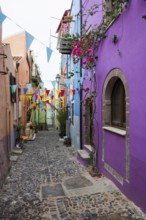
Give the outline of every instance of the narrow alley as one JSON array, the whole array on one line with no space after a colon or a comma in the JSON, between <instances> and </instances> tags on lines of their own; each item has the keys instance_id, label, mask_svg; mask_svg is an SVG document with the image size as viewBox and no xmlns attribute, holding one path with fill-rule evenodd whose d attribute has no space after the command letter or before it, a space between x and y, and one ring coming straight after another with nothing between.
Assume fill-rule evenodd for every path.
<instances>
[{"instance_id":1,"label":"narrow alley","mask_svg":"<svg viewBox=\"0 0 146 220\"><path fill-rule=\"evenodd\" d=\"M86 168L80 165L76 158L76 153L74 148L70 147L66 147L63 143L59 141L59 137L57 132L51 129L48 131L40 131L38 132L34 141L28 141L25 145L22 154L19 153L17 161L12 162L10 171L5 183L0 192L0 220L7 220L74 220L127 220L138 219L142 220L146 219L142 212L132 203L126 199L113 184L111 181L102 176L101 178L94 177L94 178L89 175Z\"/></svg>"}]
</instances>

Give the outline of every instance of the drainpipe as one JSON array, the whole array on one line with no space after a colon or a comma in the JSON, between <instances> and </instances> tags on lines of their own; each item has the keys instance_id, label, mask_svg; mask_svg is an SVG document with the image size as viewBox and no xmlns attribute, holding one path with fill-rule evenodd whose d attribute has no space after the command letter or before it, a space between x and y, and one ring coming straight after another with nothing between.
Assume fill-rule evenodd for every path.
<instances>
[{"instance_id":1,"label":"drainpipe","mask_svg":"<svg viewBox=\"0 0 146 220\"><path fill-rule=\"evenodd\" d=\"M16 93L16 116L17 126L19 123L19 67L20 63L18 62L16 62L16 86L17 84Z\"/></svg>"},{"instance_id":2,"label":"drainpipe","mask_svg":"<svg viewBox=\"0 0 146 220\"><path fill-rule=\"evenodd\" d=\"M82 102L81 104L82 96L82 91L80 88L80 149L82 149L83 148L82 143ZM80 20L80 34L82 37L82 27L81 29L82 25L82 0L80 0L80 15L81 13ZM82 77L82 59L80 62L80 77Z\"/></svg>"}]
</instances>

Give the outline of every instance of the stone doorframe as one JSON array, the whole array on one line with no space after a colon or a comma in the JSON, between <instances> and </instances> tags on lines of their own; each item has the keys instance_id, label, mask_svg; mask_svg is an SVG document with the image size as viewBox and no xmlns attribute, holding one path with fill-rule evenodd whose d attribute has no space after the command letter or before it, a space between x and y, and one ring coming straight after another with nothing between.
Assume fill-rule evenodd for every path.
<instances>
[{"instance_id":1,"label":"stone doorframe","mask_svg":"<svg viewBox=\"0 0 146 220\"><path fill-rule=\"evenodd\" d=\"M124 75L120 69L116 68L112 70L111 70L107 76L105 80L103 89L102 98L102 127L107 126L111 126L111 92L114 84L118 77L122 82L125 90L126 108L126 125L125 132L126 130L125 138L126 156L126 171L125 169L126 177L126 181L129 182L130 178L130 154L129 135L129 99L128 84L126 79ZM108 171L118 180L118 175L121 177L119 174L117 174L115 170L109 165L105 163L104 164L106 169L107 167L108 169ZM102 159L104 163L104 130L104 129L102 129ZM120 181L118 182L122 182L124 181Z\"/></svg>"},{"instance_id":2,"label":"stone doorframe","mask_svg":"<svg viewBox=\"0 0 146 220\"><path fill-rule=\"evenodd\" d=\"M90 105L89 107L86 105L85 104L84 115L84 145L89 145L91 144L90 137L90 131L91 133L90 128ZM89 93L87 93L84 98L86 104L87 100L86 102L86 100L91 97L91 94Z\"/></svg>"}]
</instances>

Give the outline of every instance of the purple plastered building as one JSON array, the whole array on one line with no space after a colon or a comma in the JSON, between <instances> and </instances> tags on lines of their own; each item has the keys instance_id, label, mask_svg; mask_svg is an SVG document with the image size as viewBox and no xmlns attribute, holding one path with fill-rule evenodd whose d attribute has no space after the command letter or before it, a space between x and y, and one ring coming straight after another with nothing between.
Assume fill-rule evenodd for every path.
<instances>
[{"instance_id":1,"label":"purple plastered building","mask_svg":"<svg viewBox=\"0 0 146 220\"><path fill-rule=\"evenodd\" d=\"M142 0L129 0L128 7L124 9L123 13L109 26L106 32L107 38L101 41L96 52L97 57L98 57L95 69L96 79L96 109L94 121L95 135L95 139L94 139L97 155L97 166L100 171L114 182L123 193L146 213L146 130L146 125L145 121L146 115L146 21L143 17L146 13L146 1ZM89 144L88 139L87 118L83 117L82 132L83 130L83 144ZM103 13L100 11L98 15L96 14L88 19L88 26L97 23L99 24L102 20ZM89 96L93 89L93 81L88 78L86 72L83 83L83 87L90 87L90 92L85 94ZM89 9L93 3L98 2L93 0L87 1L83 1L85 11ZM116 42L112 41L116 35ZM82 116L85 111L84 107Z\"/></svg>"}]
</instances>

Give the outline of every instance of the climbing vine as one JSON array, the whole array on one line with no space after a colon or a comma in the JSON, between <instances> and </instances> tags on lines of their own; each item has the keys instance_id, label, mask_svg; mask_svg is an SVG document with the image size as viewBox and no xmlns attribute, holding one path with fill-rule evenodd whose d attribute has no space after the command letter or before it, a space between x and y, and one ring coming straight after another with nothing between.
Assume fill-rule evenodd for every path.
<instances>
[{"instance_id":1,"label":"climbing vine","mask_svg":"<svg viewBox=\"0 0 146 220\"><path fill-rule=\"evenodd\" d=\"M90 131L92 128L93 132L91 139L91 144L93 151L92 157L93 159L93 169L96 169L96 158L95 144L94 142L95 132L93 124L94 122L96 110L96 106L95 102L97 93L97 87L95 69L96 63L98 58L96 54L97 49L101 41L105 39L107 37L106 35L106 31L107 29L113 21L114 20L122 13L125 8L127 8L129 0L115 0L113 1L109 0L105 0L103 4L93 4L90 9L89 9L83 14L79 14L84 18L84 22L81 28L81 35L77 34L69 35L71 34L66 34L64 37L66 41L69 41L70 48L72 52L71 54L73 59L73 63L75 64L79 62L79 60L82 64L83 70L84 68L86 72L90 71L92 75L89 80L91 81L92 85L92 92L88 87L86 88L81 87L82 91L84 91L84 98L82 101L83 106L87 105L92 105L93 109L91 116L90 127ZM103 15L104 13L103 19L100 25L94 25L91 30L87 30L88 20L89 16L93 16L100 11L101 11L101 7L104 12ZM114 35L112 41L115 45L117 43L118 39L116 35ZM82 11L85 12L85 8L83 7ZM90 98L86 95L90 93ZM73 73L71 73L70 76L73 76ZM87 98L89 100L86 100L86 96ZM96 174L97 174L97 170L96 170Z\"/></svg>"}]
</instances>

